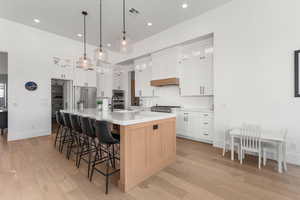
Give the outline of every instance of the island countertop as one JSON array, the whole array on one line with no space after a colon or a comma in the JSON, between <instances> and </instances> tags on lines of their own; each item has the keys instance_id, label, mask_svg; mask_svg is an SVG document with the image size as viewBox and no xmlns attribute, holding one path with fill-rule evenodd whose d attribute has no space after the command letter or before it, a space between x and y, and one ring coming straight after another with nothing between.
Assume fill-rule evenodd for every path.
<instances>
[{"instance_id":1,"label":"island countertop","mask_svg":"<svg viewBox=\"0 0 300 200\"><path fill-rule=\"evenodd\" d=\"M63 110L60 112L67 112L65 113L75 114L88 117L93 118L97 120L104 120L114 124L116 124L124 126L130 125L147 122L151 121L167 119L176 117L176 114L170 113L162 113L146 111L123 111L125 112L119 111L114 112L108 111L100 111L97 109L91 109L77 110L71 109L69 110Z\"/></svg>"}]
</instances>

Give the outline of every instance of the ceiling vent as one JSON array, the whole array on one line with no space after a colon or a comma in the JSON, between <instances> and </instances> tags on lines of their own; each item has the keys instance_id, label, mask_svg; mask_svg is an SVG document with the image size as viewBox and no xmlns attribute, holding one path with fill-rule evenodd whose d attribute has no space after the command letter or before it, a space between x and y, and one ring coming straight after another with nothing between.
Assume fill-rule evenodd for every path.
<instances>
[{"instance_id":1,"label":"ceiling vent","mask_svg":"<svg viewBox=\"0 0 300 200\"><path fill-rule=\"evenodd\" d=\"M139 11L134 8L130 8L129 10L129 14L132 16L137 16L141 13Z\"/></svg>"}]
</instances>

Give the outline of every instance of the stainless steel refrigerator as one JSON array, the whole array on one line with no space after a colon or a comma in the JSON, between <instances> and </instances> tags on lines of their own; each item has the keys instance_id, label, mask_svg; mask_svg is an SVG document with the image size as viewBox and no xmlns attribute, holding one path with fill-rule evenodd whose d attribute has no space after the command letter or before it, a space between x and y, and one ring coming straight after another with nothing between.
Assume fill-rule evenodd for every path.
<instances>
[{"instance_id":1,"label":"stainless steel refrigerator","mask_svg":"<svg viewBox=\"0 0 300 200\"><path fill-rule=\"evenodd\" d=\"M78 108L80 103L83 104L83 108L96 108L97 89L96 87L80 87L76 86L74 87L73 88L73 93L74 97L73 103L74 101L74 108Z\"/></svg>"}]
</instances>

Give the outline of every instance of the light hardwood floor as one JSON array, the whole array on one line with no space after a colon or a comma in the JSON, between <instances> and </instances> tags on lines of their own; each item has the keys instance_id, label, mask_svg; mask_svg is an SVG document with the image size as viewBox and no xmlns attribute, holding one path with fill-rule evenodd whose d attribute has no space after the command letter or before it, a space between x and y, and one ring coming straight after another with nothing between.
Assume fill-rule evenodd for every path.
<instances>
[{"instance_id":1,"label":"light hardwood floor","mask_svg":"<svg viewBox=\"0 0 300 200\"><path fill-rule=\"evenodd\" d=\"M220 200L224 199L233 200L254 200L258 199L263 200L275 200L300 199L300 167L288 165L289 171L283 174L279 174L273 169L277 166L275 162L268 163L268 167L258 170L255 158L247 158L245 164L241 165L237 161L231 162L228 154L224 159L221 155L221 150L208 145L181 139L177 139L177 162L156 175L150 178L132 190L127 193L122 193L115 185L111 184L109 194L104 195L104 177L96 173L91 184L86 177L86 172L87 166L83 162L79 170L74 165L74 161L70 160L66 160L64 154L60 154L53 146L54 135L12 142L6 144L2 138L0 142L0 200L61 200L65 199L72 200L115 200L119 199L130 200L176 200L180 199L187 200L198 199L209 200Z\"/></svg>"}]
</instances>

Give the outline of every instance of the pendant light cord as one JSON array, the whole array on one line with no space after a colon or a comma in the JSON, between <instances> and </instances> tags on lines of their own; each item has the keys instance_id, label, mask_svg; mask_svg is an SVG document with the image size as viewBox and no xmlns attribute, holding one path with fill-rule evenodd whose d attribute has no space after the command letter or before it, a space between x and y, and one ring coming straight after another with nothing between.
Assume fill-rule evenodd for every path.
<instances>
[{"instance_id":1,"label":"pendant light cord","mask_svg":"<svg viewBox=\"0 0 300 200\"><path fill-rule=\"evenodd\" d=\"M85 11L82 12L82 13L84 16L84 59L86 59L86 54L87 56L86 51L86 17L88 13Z\"/></svg>"},{"instance_id":2,"label":"pendant light cord","mask_svg":"<svg viewBox=\"0 0 300 200\"><path fill-rule=\"evenodd\" d=\"M126 13L125 9L126 5L125 4L125 0L123 0L123 40L126 40L126 16L125 11Z\"/></svg>"},{"instance_id":3,"label":"pendant light cord","mask_svg":"<svg viewBox=\"0 0 300 200\"><path fill-rule=\"evenodd\" d=\"M100 0L100 49L102 52L102 44L103 46L102 41L102 0Z\"/></svg>"}]
</instances>

